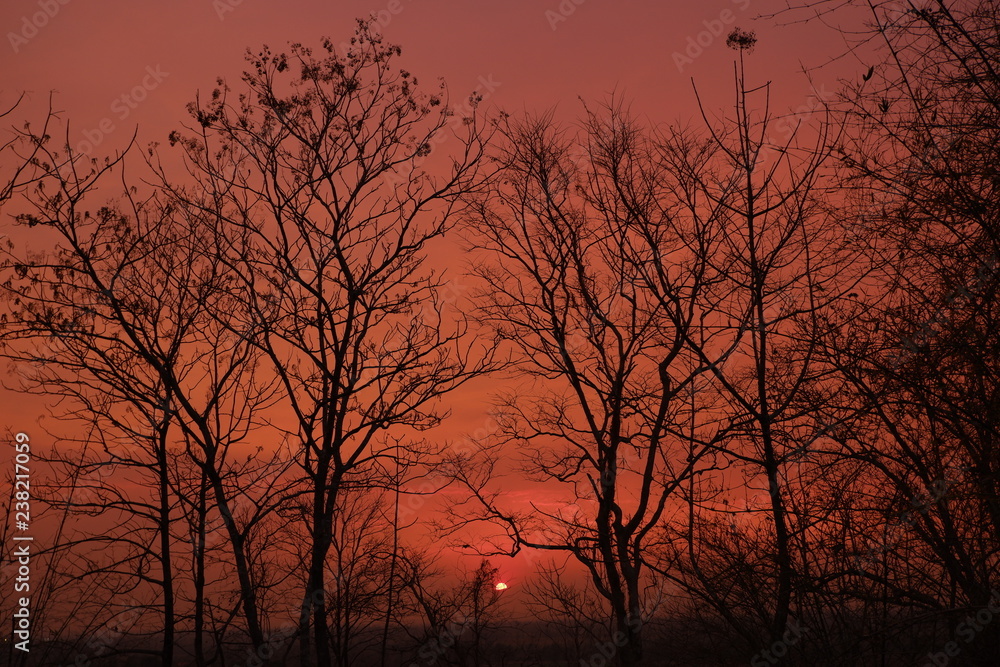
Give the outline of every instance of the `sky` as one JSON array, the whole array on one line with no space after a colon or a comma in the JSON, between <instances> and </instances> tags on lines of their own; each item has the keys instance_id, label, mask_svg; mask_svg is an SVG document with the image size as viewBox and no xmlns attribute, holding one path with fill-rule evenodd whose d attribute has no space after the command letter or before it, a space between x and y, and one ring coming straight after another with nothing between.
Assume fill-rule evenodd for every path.
<instances>
[{"instance_id":1,"label":"sky","mask_svg":"<svg viewBox=\"0 0 1000 667\"><path fill-rule=\"evenodd\" d=\"M777 112L814 109L816 97L833 97L840 78L857 79L869 64L850 57L814 70L845 50L841 34L822 22L786 24L769 16L785 7L784 0L712 0L701 2L634 0L287 0L279 3L262 0L97 0L6 0L0 7L0 103L7 106L26 90L26 105L18 118L40 118L51 93L76 149L98 157L122 149L136 132L139 144L166 140L167 134L187 120L185 105L200 92L207 94L220 76L236 84L244 66L244 50L266 44L279 51L291 41L317 46L326 35L336 43L350 38L356 18L374 14L386 39L403 46L402 65L429 84L443 76L456 100L478 89L487 105L511 112L555 110L561 119L578 118L583 100L600 101L613 91L631 103L633 111L655 123L698 123L692 79L711 115L721 114L732 101L734 52L725 46L725 37L734 27L755 31L759 41L746 63L751 83L772 82L771 105ZM0 423L23 431L45 417L45 407L8 389L0 402ZM489 425L480 391L458 396L452 429L471 432ZM2 211L0 229L18 243L24 242Z\"/></svg>"},{"instance_id":2,"label":"sky","mask_svg":"<svg viewBox=\"0 0 1000 667\"><path fill-rule=\"evenodd\" d=\"M293 41L316 45L323 35L338 41L349 38L355 18L375 14L387 40L403 45L405 61L414 73L428 80L441 76L461 98L480 86L488 101L509 111L557 108L571 116L580 110L579 98L598 100L614 90L633 101L636 110L662 122L693 117L692 76L714 108L728 101L731 88L717 84L732 80L733 52L725 47L725 36L734 27L756 30L759 40L750 71L774 82L775 96L794 107L812 93L811 84L799 73L803 66L815 66L840 49L838 33L819 24L779 27L776 20L757 18L781 10L783 0L714 0L694 3L639 0L523 0L448 2L441 0L363 0L332 2L305 0L278 3L261 0L176 0L170 3L118 0L11 0L0 6L2 87L4 98L26 89L39 104L51 90L56 92L56 104L70 121L73 145L92 138L98 153L123 146L138 125L141 140L159 140L185 116L184 106L199 91L210 91L218 75L234 81L242 70L244 50L266 44L276 50ZM833 71L823 71L812 85L832 92L837 86Z\"/></svg>"}]
</instances>

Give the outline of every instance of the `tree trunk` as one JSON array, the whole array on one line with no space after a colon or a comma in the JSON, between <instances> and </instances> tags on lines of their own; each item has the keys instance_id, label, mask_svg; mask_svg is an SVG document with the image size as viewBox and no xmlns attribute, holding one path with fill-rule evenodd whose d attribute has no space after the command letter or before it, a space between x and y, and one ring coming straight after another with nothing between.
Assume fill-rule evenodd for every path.
<instances>
[{"instance_id":1,"label":"tree trunk","mask_svg":"<svg viewBox=\"0 0 1000 667\"><path fill-rule=\"evenodd\" d=\"M174 593L172 577L170 496L167 473L167 464L166 440L167 426L163 425L157 453L157 462L159 477L159 532L161 553L160 558L162 571L163 609L164 624L162 654L162 666L169 667L173 664L173 653L175 641L175 626Z\"/></svg>"}]
</instances>

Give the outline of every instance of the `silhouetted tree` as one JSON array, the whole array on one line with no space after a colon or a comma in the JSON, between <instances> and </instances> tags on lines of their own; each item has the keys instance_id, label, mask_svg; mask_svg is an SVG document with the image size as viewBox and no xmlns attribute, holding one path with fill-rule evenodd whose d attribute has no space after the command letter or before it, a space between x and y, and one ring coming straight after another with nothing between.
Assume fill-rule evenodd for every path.
<instances>
[{"instance_id":1,"label":"silhouetted tree","mask_svg":"<svg viewBox=\"0 0 1000 667\"><path fill-rule=\"evenodd\" d=\"M871 69L845 92L842 109L849 129L838 146L844 184L851 194L854 235L868 240L869 249L885 266L878 288L879 297L866 312L844 308L838 334L828 341L828 355L856 409L864 415L840 440L851 456L867 463L859 480L874 492L872 500L852 508L852 565L865 599L883 605L891 615L910 608L928 618L924 635L943 646L964 616L994 600L1000 543L1000 459L998 455L997 317L995 310L1000 269L1000 221L996 208L1000 74L996 68L1000 5L991 1L966 5L936 1L869 4L869 25L860 34L870 42L861 55L875 59ZM962 651L963 659L989 661L1000 646L1000 632L987 626ZM922 623L914 617L904 627Z\"/></svg>"},{"instance_id":2,"label":"silhouetted tree","mask_svg":"<svg viewBox=\"0 0 1000 667\"><path fill-rule=\"evenodd\" d=\"M505 121L500 173L490 189L471 203L469 237L483 287L476 295L479 321L493 330L498 344L512 350L517 375L527 380L523 390L501 398L500 438L480 454L458 454L453 462L453 474L473 494L468 504L452 507L453 528L483 520L500 526L506 535L492 542L494 551L514 553L523 548L566 552L585 567L597 591L607 600L613 621L610 638L616 647L618 665L636 665L642 660L642 627L649 614L650 561L683 483L712 462L705 420L694 425L690 401L683 400L693 381L709 367L695 356L688 342L697 336L699 300L711 279L710 256L691 249L710 242L708 229L682 213L672 190L679 186L652 137L613 102L605 110L588 112L583 133L575 138L546 118ZM499 457L513 446L523 453L523 472L531 481L556 483L565 490L553 510L534 502L530 512L507 507L489 477L505 468ZM652 286L647 267L660 261L670 278Z\"/></svg>"},{"instance_id":3,"label":"silhouetted tree","mask_svg":"<svg viewBox=\"0 0 1000 667\"><path fill-rule=\"evenodd\" d=\"M207 307L230 311L215 260L204 254L210 240L172 207L154 198L138 199L127 189L120 203L109 203L92 210L95 186L118 162L86 165L46 148L47 169L29 198L35 209L16 218L27 228L38 227L60 239L52 253L24 256L9 250L5 263L12 276L2 285L16 317L8 322L4 334L9 356L36 369L26 380L27 389L67 400L63 417L91 425L77 452L58 455L67 462L94 471L109 470L128 474L92 481L85 475L75 492L62 499L65 504L85 512L122 517L115 542L124 548L112 558L125 557L139 582L159 587L163 618L163 661L170 665L175 639L175 526L180 517L172 470L177 456L187 457L204 475L228 534L240 584L247 629L255 646L263 642L255 602L256 588L243 547L248 526L237 526L231 518L235 499L255 490L246 484L254 465L243 467L230 460L250 432L259 426L255 410L271 403L271 389L252 374L254 346L223 329ZM112 539L96 529L88 541ZM122 571L111 561L94 569ZM157 564L157 576L150 575L151 560ZM148 542L143 530L157 536Z\"/></svg>"},{"instance_id":4,"label":"silhouetted tree","mask_svg":"<svg viewBox=\"0 0 1000 667\"><path fill-rule=\"evenodd\" d=\"M444 85L430 93L421 92L413 75L395 65L400 47L385 44L368 23L360 22L349 50L343 54L327 39L317 51L294 43L287 54L264 49L247 57L251 68L244 76L246 90L235 99L222 81L210 99L190 105L195 126L170 137L183 150L195 188L181 187L163 173L164 186L180 204L217 219L217 261L232 279L234 334L249 331L248 340L282 388L281 409L291 418L278 424L297 445L296 461L309 502L307 524L310 552L300 622L302 664L332 665L327 571L341 489L354 470L401 456L406 466L421 462L433 450L418 434L439 424L445 413L439 400L487 366L489 351L470 350L464 341L466 325L440 298L441 276L425 264L427 255L453 225L459 195L476 188L484 138L474 114L463 120L449 106ZM447 157L432 153L432 146L447 140L454 148ZM440 162L442 176L433 177L421 164ZM405 438L402 450L392 438Z\"/></svg>"},{"instance_id":5,"label":"silhouetted tree","mask_svg":"<svg viewBox=\"0 0 1000 667\"><path fill-rule=\"evenodd\" d=\"M691 486L689 524L684 529L688 554L680 554L691 590L715 608L754 648L761 648L782 639L793 616L801 614L811 573L811 526L823 512L810 493L805 455L815 440L816 426L803 416L805 394L823 375L827 369L816 360L819 338L828 328L823 313L855 290L870 270L845 239L840 219L828 214L830 191L823 179L837 130L821 105L814 113L821 118L814 131L805 127L800 117L789 135L776 139L776 122L767 105L768 86L750 86L745 71L745 53L754 45L752 35L736 32L731 44L739 51L735 67L736 104L732 119L709 125L706 139L689 137L671 144L670 165L687 188L682 193L694 214L711 220L718 242L701 250L713 271L712 294L701 302L702 339L690 341L703 363L710 364L714 350L726 350L711 367L711 389L717 392L727 425L721 450L732 467L699 489ZM650 271L663 285L672 282L664 262L652 263ZM758 110L754 107L755 93L763 99Z\"/></svg>"}]
</instances>

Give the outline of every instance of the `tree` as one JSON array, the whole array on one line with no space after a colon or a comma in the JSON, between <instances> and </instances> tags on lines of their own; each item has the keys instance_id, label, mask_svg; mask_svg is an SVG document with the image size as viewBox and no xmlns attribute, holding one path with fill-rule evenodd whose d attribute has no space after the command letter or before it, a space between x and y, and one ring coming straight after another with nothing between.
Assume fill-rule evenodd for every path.
<instances>
[{"instance_id":1,"label":"tree","mask_svg":"<svg viewBox=\"0 0 1000 667\"><path fill-rule=\"evenodd\" d=\"M22 128L13 128L12 137L0 143L0 157L10 171L0 178L0 206L37 181L41 174L36 168L44 152L44 144L49 140L49 131L58 120L58 114L54 111L50 98L48 110L42 123L42 127L37 131L32 130L30 122L26 122ZM25 95L21 95L17 100L0 112L0 119L8 118L21 106Z\"/></svg>"},{"instance_id":2,"label":"tree","mask_svg":"<svg viewBox=\"0 0 1000 667\"><path fill-rule=\"evenodd\" d=\"M840 3L862 9L869 22L848 33L852 56L862 63L860 76L846 87L838 108L847 129L833 147L840 164L837 185L844 192L843 219L851 225L847 233L880 268L865 298L839 303L818 349L829 371L826 395L837 398L812 416L839 452L826 480L831 506L839 506L841 520L825 527L827 537L844 545L827 551L835 593L864 616L864 632L876 637L883 656L896 644L916 659L952 640L967 615L990 604L996 579L997 508L995 298L997 277L996 162L997 79L995 38L1000 15L996 2L966 4L931 1ZM962 660L987 661L1000 644L994 629L983 628L962 649ZM842 9L820 0L798 7L814 16Z\"/></svg>"},{"instance_id":3,"label":"tree","mask_svg":"<svg viewBox=\"0 0 1000 667\"><path fill-rule=\"evenodd\" d=\"M811 525L822 521L825 508L812 499L802 459L822 431L804 418L816 408L803 399L827 371L817 360L821 337L828 327L824 314L860 287L870 269L851 248L838 218L829 214L829 190L822 180L837 130L824 111L814 137L798 124L786 138L775 145L773 117L767 103L768 87L748 85L744 57L754 46L755 36L736 29L727 42L738 51L735 69L736 106L733 119L713 125L705 116L709 137L687 139L669 152L670 167L687 186L682 195L694 213L712 221L718 243L701 249L714 277L709 297L700 302L703 326L689 342L697 357L708 366L726 425L721 438L721 454L733 468L688 495L690 524L684 528L687 554L677 553L684 563L689 588L717 610L755 649L781 640L809 588ZM668 285L667 262L651 263L653 279ZM734 483L764 493L738 501ZM723 518L737 514L748 519L731 530ZM766 98L757 110L752 104L756 93ZM690 144L703 146L699 153L689 150Z\"/></svg>"},{"instance_id":4,"label":"tree","mask_svg":"<svg viewBox=\"0 0 1000 667\"><path fill-rule=\"evenodd\" d=\"M422 93L410 72L395 68L399 47L385 44L370 25L360 21L349 50L343 55L326 39L316 57L311 49L294 43L287 54L264 49L247 57L252 69L244 75L246 91L233 100L222 81L207 102L196 101L189 108L196 125L170 137L183 150L194 187L182 187L161 171L163 186L179 205L198 211L218 222L212 245L220 250L216 259L232 279L234 334L251 331L249 338L282 388L282 406L292 418L278 427L299 444L296 457L303 492L309 496L307 527L310 549L300 622L302 664L332 664L326 570L341 490L353 471L402 455L403 464L416 465L433 453L418 434L439 424L445 414L438 401L489 365L489 351L471 351L463 344L466 325L441 302L442 277L425 265L426 256L452 226L460 195L479 186L478 166L485 138L473 114L463 118L448 106L444 84L432 94ZM433 145L449 139L457 149L450 158L431 154ZM421 166L426 158L439 159L444 176L432 177ZM407 444L401 451L391 438L404 438Z\"/></svg>"},{"instance_id":5,"label":"tree","mask_svg":"<svg viewBox=\"0 0 1000 667\"><path fill-rule=\"evenodd\" d=\"M883 5L869 5L871 22L865 33L881 62L846 92L843 109L852 131L840 147L844 182L852 189L857 228L877 241L873 249L886 259L880 303L854 325L854 335L831 338L828 353L866 419L858 425L878 438L847 441L855 456L865 459L882 513L855 528L886 535L880 543L859 536L855 567L897 606L912 606L929 613L935 641L942 645L969 611L982 609L994 599L1000 520L999 461L997 457L997 348L995 304L999 254L996 200L997 119L1000 115L995 37L1000 21L1000 6L991 1L967 7L936 2L905 4L900 12ZM1000 648L1000 633L985 627L962 653L974 660L985 660Z\"/></svg>"},{"instance_id":6,"label":"tree","mask_svg":"<svg viewBox=\"0 0 1000 667\"><path fill-rule=\"evenodd\" d=\"M498 569L490 565L487 559L482 559L474 572L464 573L457 585L448 587L441 582L442 572L431 565L425 552L408 551L402 559L400 625L408 635L413 648L403 647L404 655L411 655L410 661L460 666L483 667L496 663L490 657L496 657L497 650L490 646L490 633L499 627L503 591L496 589Z\"/></svg>"},{"instance_id":7,"label":"tree","mask_svg":"<svg viewBox=\"0 0 1000 667\"><path fill-rule=\"evenodd\" d=\"M246 328L230 319L232 296L214 250L214 228L192 210L125 185L118 200L100 201L94 192L119 169L125 182L123 157L99 162L53 148L45 136L26 135L38 148L36 185L26 198L33 209L16 217L23 227L44 229L57 244L48 254L24 256L10 247L5 263L9 277L2 286L16 317L6 321L7 356L39 368L28 380L35 391L69 400L63 417L92 425L78 453L58 454L63 462L103 470L132 470L134 479L106 479L89 489L90 499L62 498L62 505L94 513L129 513L158 537L144 546L135 523L119 536L123 544L134 540L135 578L162 589L157 598L163 614L163 662L171 664L176 620L177 528L184 502L200 514L194 583L196 651L200 651L204 590L204 526L211 512L217 516L229 540L246 632L255 648L264 643L256 595L268 587L256 577L246 546L251 533L286 497L281 488L280 465L267 461L239 463L233 460L248 439L261 436L260 412L273 404L273 384L254 370L259 351L244 335ZM274 496L258 503L241 526L233 519L235 506L259 489ZM192 488L175 471L185 463L200 476L202 485L191 498L182 495ZM159 577L150 578L148 559L159 564Z\"/></svg>"},{"instance_id":8,"label":"tree","mask_svg":"<svg viewBox=\"0 0 1000 667\"><path fill-rule=\"evenodd\" d=\"M31 136L30 123L26 122L23 127L11 126L11 138L4 138L0 143L0 165L4 166L4 171L0 176L0 210L14 197L37 180L36 169L36 159L43 146ZM6 522L1 535L3 545L0 549L0 559L13 561L11 557L14 542L8 539L13 528ZM0 119L11 119L20 106L23 111L24 94L8 106L5 101L0 112ZM52 107L50 99L48 111L42 124L41 136L46 136L50 127L56 120L57 116ZM4 499L2 506L5 516L14 517L15 501L12 497ZM11 665L15 660L15 642L8 642L8 659ZM36 606L35 613L36 619L40 609ZM37 595L32 598L37 601L41 597Z\"/></svg>"},{"instance_id":9,"label":"tree","mask_svg":"<svg viewBox=\"0 0 1000 667\"><path fill-rule=\"evenodd\" d=\"M704 421L697 424L687 390L709 366L693 356L690 345L699 317L697 302L712 280L708 255L691 251L711 242L710 229L687 217L674 194L680 185L663 158L661 146L613 101L605 110L588 112L580 137L571 136L546 117L504 122L500 173L492 188L472 200L467 237L477 260L474 271L484 286L477 294L478 318L513 355L515 372L527 382L520 393L501 396L500 439L480 455L461 453L454 458L452 473L471 493L469 502L452 507L451 531L474 522L489 521L503 530L485 551L512 554L523 548L567 552L587 571L597 591L608 603L613 624L609 639L616 647L618 665L641 664L643 624L651 612L649 590L655 576L651 558L683 483L713 465ZM491 475L503 469L502 452L508 446L525 453L522 471L533 481L561 485L565 492L556 511L532 502L531 512L506 507ZM665 280L652 284L646 267L662 262Z\"/></svg>"},{"instance_id":10,"label":"tree","mask_svg":"<svg viewBox=\"0 0 1000 667\"><path fill-rule=\"evenodd\" d=\"M585 578L582 583L574 582L566 563L550 562L539 564L535 572L536 581L527 587L529 598L527 604L533 617L542 624L542 635L557 652L565 658L567 664L577 665L588 660L597 646L604 642L606 637L614 632L610 627L607 602Z\"/></svg>"}]
</instances>

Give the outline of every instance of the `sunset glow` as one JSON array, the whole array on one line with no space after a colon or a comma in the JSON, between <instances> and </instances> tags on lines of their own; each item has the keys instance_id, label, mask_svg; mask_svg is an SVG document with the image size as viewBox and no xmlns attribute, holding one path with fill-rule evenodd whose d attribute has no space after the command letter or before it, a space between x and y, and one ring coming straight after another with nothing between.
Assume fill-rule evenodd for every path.
<instances>
[{"instance_id":1,"label":"sunset glow","mask_svg":"<svg viewBox=\"0 0 1000 667\"><path fill-rule=\"evenodd\" d=\"M994 664L1000 646L1000 434L1000 0L757 0L651 1L235 0L3 0L0 16L0 474L6 516L0 532L0 631L11 667L74 664L376 666L419 665L651 667L660 664L848 667L871 664Z\"/></svg>"}]
</instances>

